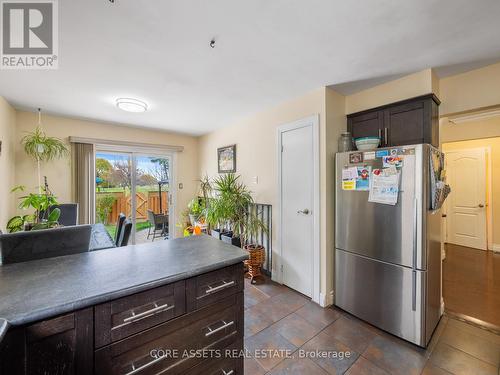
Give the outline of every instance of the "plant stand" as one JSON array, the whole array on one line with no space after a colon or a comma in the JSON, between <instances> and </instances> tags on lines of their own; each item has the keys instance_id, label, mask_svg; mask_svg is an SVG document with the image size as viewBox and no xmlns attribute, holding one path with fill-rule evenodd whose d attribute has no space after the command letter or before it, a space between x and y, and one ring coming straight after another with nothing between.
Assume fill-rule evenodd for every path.
<instances>
[{"instance_id":1,"label":"plant stand","mask_svg":"<svg viewBox=\"0 0 500 375\"><path fill-rule=\"evenodd\" d=\"M263 280L265 280L263 275L261 271L261 268L264 263L265 257L265 251L264 247L257 245L246 245L245 249L249 254L249 259L244 261L244 263L247 267L248 271L245 273L245 277L251 279L251 284L255 284L257 283L255 279L259 277Z\"/></svg>"}]
</instances>

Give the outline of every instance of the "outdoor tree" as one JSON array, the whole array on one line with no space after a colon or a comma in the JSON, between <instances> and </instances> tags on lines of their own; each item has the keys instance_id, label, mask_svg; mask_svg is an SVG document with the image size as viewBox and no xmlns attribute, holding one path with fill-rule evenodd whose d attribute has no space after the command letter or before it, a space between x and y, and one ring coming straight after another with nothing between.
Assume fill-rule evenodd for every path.
<instances>
[{"instance_id":1,"label":"outdoor tree","mask_svg":"<svg viewBox=\"0 0 500 375\"><path fill-rule=\"evenodd\" d=\"M110 179L113 185L126 188L131 188L132 170L132 166L130 161L115 161L113 165L113 169L110 176Z\"/></svg>"},{"instance_id":2,"label":"outdoor tree","mask_svg":"<svg viewBox=\"0 0 500 375\"><path fill-rule=\"evenodd\" d=\"M169 159L165 158L150 158L150 161L156 165L153 168L149 170L149 173L157 179L157 181L170 181L170 170Z\"/></svg>"},{"instance_id":3,"label":"outdoor tree","mask_svg":"<svg viewBox=\"0 0 500 375\"><path fill-rule=\"evenodd\" d=\"M131 161L115 161L113 165L113 169L110 176L110 180L113 185L122 187L126 188L130 188L132 179L132 171L133 169ZM144 173L141 169L136 168L135 174L135 178L139 181Z\"/></svg>"},{"instance_id":4,"label":"outdoor tree","mask_svg":"<svg viewBox=\"0 0 500 375\"><path fill-rule=\"evenodd\" d=\"M96 173L96 177L100 178L102 180L101 184L106 185L108 188L110 184L110 177L113 171L113 167L111 163L107 160L102 158L97 158L96 161L95 165Z\"/></svg>"},{"instance_id":5,"label":"outdoor tree","mask_svg":"<svg viewBox=\"0 0 500 375\"><path fill-rule=\"evenodd\" d=\"M157 180L156 177L152 176L151 174L145 173L146 174L142 174L138 179L138 185L143 186L149 186L157 184Z\"/></svg>"}]
</instances>

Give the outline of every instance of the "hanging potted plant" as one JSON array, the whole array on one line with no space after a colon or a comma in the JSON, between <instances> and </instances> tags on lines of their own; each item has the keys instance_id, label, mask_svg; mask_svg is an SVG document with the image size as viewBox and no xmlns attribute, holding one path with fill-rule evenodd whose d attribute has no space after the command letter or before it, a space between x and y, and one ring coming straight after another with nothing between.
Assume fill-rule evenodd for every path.
<instances>
[{"instance_id":1,"label":"hanging potted plant","mask_svg":"<svg viewBox=\"0 0 500 375\"><path fill-rule=\"evenodd\" d=\"M39 193L42 194L41 169L41 163L69 156L69 150L61 139L53 137L48 137L42 129L41 118L41 110L38 108L38 125L34 131L27 134L20 140L26 154L33 159L36 163L37 168L38 184Z\"/></svg>"}]
</instances>

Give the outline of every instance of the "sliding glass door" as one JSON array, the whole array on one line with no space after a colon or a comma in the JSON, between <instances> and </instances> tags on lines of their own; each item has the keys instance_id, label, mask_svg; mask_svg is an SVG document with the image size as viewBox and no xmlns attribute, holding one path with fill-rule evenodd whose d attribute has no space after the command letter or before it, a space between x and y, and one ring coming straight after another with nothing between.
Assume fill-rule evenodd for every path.
<instances>
[{"instance_id":1,"label":"sliding glass door","mask_svg":"<svg viewBox=\"0 0 500 375\"><path fill-rule=\"evenodd\" d=\"M173 204L173 196L171 192L173 158L169 155L155 155L144 153L108 150L97 148L95 162L95 181L96 190L95 203L96 211L95 220L99 223L103 223L111 236L115 237L117 219L121 212L134 223L130 243L135 244L161 240L168 238L173 231Z\"/></svg>"}]
</instances>

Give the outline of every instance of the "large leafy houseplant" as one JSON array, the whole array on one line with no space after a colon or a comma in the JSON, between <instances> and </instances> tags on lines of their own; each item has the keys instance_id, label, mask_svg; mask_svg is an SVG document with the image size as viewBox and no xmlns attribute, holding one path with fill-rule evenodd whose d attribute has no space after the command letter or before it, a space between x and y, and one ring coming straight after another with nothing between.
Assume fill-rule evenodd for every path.
<instances>
[{"instance_id":1,"label":"large leafy houseplant","mask_svg":"<svg viewBox=\"0 0 500 375\"><path fill-rule=\"evenodd\" d=\"M215 178L212 183L214 195L207 208L206 217L208 222L213 228L220 229L224 229L232 231L234 236L238 236L241 232L241 224L242 216L246 210L249 204L253 202L250 192L243 183L239 181L240 176L233 174L224 174Z\"/></svg>"},{"instance_id":2,"label":"large leafy houseplant","mask_svg":"<svg viewBox=\"0 0 500 375\"><path fill-rule=\"evenodd\" d=\"M49 213L50 207L58 204L57 200L48 189L47 184L42 189L42 193L30 193L19 198L20 199L19 208L24 210L33 209L35 213L24 215L13 216L7 223L7 230L11 233L22 231L28 223L31 230L48 229L59 225L58 221L61 213L59 208L52 209ZM26 190L24 186L19 186L11 190L13 192ZM46 217L42 215L48 213Z\"/></svg>"},{"instance_id":3,"label":"large leafy houseplant","mask_svg":"<svg viewBox=\"0 0 500 375\"><path fill-rule=\"evenodd\" d=\"M261 231L265 232L267 230L265 224L260 220L256 211L253 205L254 201L250 191L243 182L240 181L241 176L233 174L223 174L214 179L212 183L214 195L209 201L206 210L206 216L207 222L214 228L218 228L221 232L225 229L229 231L234 238L239 238L241 244L245 244L249 240L256 237Z\"/></svg>"},{"instance_id":4,"label":"large leafy houseplant","mask_svg":"<svg viewBox=\"0 0 500 375\"><path fill-rule=\"evenodd\" d=\"M67 147L61 139L47 136L41 127L41 113L39 108L38 113L39 118L38 125L34 131L28 133L20 140L26 154L36 162L38 179L39 193L42 194L41 171L41 163L65 157L69 155L69 151Z\"/></svg>"}]
</instances>

